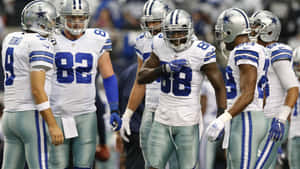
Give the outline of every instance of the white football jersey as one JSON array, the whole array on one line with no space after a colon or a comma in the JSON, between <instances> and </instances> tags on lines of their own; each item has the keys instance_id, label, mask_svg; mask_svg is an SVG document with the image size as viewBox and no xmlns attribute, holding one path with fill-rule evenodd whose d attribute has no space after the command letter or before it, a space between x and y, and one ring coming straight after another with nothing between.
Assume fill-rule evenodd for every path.
<instances>
[{"instance_id":1,"label":"white football jersey","mask_svg":"<svg viewBox=\"0 0 300 169\"><path fill-rule=\"evenodd\" d=\"M145 100L145 104L146 108L151 110L155 111L157 107L159 102L160 85L160 81L158 78L157 80L149 84L146 84ZM152 46L152 38L147 38L145 35L145 33L141 33L143 34L139 35L136 41L136 53L139 59L143 60L143 62L151 55L152 49L151 44Z\"/></svg>"},{"instance_id":2,"label":"white football jersey","mask_svg":"<svg viewBox=\"0 0 300 169\"><path fill-rule=\"evenodd\" d=\"M175 73L171 73L167 76L161 76L161 89L158 108L155 113L155 120L161 123L172 126L189 126L194 125L199 123L200 116L202 115L201 111L200 100L200 91L204 75L200 70L203 65L211 63L216 62L215 47L206 42L195 39L192 44L189 48L181 52L177 53L171 48L167 45L163 38L163 34L159 34L153 38L153 42L152 49L155 54L159 57L161 64L177 59L186 59L189 63L185 66L183 66L180 72Z\"/></svg>"},{"instance_id":3,"label":"white football jersey","mask_svg":"<svg viewBox=\"0 0 300 169\"><path fill-rule=\"evenodd\" d=\"M288 46L284 44L280 43L274 43L270 45L265 48L270 49L270 53L271 55L270 60L271 65L269 68L267 76L268 78L268 86L266 89L266 93L267 97L266 102L264 109L265 116L270 118L275 117L278 112L279 108L284 104L286 94L286 90L282 87L280 80L276 74L272 65L275 62L283 59L291 61L292 57L292 49ZM290 64L291 68L292 66L292 61Z\"/></svg>"},{"instance_id":4,"label":"white football jersey","mask_svg":"<svg viewBox=\"0 0 300 169\"><path fill-rule=\"evenodd\" d=\"M72 115L74 116L82 114L94 112L96 111L95 102L95 79L97 71L98 60L106 50L112 50L111 41L108 33L100 29L87 29L84 34L78 39L73 41L66 38L64 34L62 33L55 36L56 41L55 50L55 63L54 72L52 80L52 90L50 98L52 110L55 116L66 115Z\"/></svg>"},{"instance_id":5,"label":"white football jersey","mask_svg":"<svg viewBox=\"0 0 300 169\"><path fill-rule=\"evenodd\" d=\"M19 111L36 110L35 102L31 92L31 85L30 76L31 68L37 68L44 67L50 70L46 72L45 91L49 94L50 86L50 81L52 72L53 62L53 46L49 40L42 37L36 33L31 33L15 32L7 35L3 42L2 57L2 64L5 74L5 80L4 85L5 89L4 96L5 111Z\"/></svg>"},{"instance_id":6,"label":"white football jersey","mask_svg":"<svg viewBox=\"0 0 300 169\"><path fill-rule=\"evenodd\" d=\"M253 101L242 111L262 111L263 109L264 88L267 83L266 76L266 71L268 70L269 62L268 58L269 54L268 50L262 46L253 42L249 42L247 43L243 43L237 46L231 51L226 69L226 76L225 83L226 81L227 101L227 106L228 108L232 106L236 100L241 94L240 89L240 82L239 65L244 64L248 64L257 67L257 79L254 98Z\"/></svg>"},{"instance_id":7,"label":"white football jersey","mask_svg":"<svg viewBox=\"0 0 300 169\"><path fill-rule=\"evenodd\" d=\"M208 79L206 78L205 78L202 85L201 90L201 97L202 95L206 96L206 110L204 116L204 124L208 124L214 120L215 119L216 119L217 112L217 108L216 97L214 89L212 85Z\"/></svg>"},{"instance_id":8,"label":"white football jersey","mask_svg":"<svg viewBox=\"0 0 300 169\"><path fill-rule=\"evenodd\" d=\"M296 137L300 137L300 94L295 105L291 113L291 119L289 133L289 138L292 138L296 136ZM299 88L300 86L300 81L299 83Z\"/></svg>"}]
</instances>

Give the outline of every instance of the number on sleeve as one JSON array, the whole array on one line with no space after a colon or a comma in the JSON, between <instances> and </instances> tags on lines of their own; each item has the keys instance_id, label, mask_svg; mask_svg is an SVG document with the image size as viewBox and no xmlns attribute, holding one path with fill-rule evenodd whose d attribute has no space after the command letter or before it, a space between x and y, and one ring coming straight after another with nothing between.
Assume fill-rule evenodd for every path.
<instances>
[{"instance_id":1,"label":"number on sleeve","mask_svg":"<svg viewBox=\"0 0 300 169\"><path fill-rule=\"evenodd\" d=\"M8 49L7 47L5 58L5 77L6 75L5 85L8 86L12 85L15 77L13 64L14 62L13 54L14 50L14 48L9 47Z\"/></svg>"},{"instance_id":2,"label":"number on sleeve","mask_svg":"<svg viewBox=\"0 0 300 169\"><path fill-rule=\"evenodd\" d=\"M227 99L232 99L236 97L237 96L237 92L236 85L232 72L232 68L229 66L227 66L226 69L225 79L226 87Z\"/></svg>"}]
</instances>

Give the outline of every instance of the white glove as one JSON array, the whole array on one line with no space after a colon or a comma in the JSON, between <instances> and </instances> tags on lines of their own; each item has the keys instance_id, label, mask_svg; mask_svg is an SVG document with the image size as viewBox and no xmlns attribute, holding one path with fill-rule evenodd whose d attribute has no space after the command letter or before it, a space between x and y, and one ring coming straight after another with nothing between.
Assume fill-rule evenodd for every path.
<instances>
[{"instance_id":1,"label":"white glove","mask_svg":"<svg viewBox=\"0 0 300 169\"><path fill-rule=\"evenodd\" d=\"M130 124L130 120L134 112L131 109L127 108L126 109L126 110L124 114L123 113L122 122L122 126L120 130L120 134L123 139L127 142L129 142L129 140L127 136L126 135L127 132L127 135L131 135Z\"/></svg>"},{"instance_id":2,"label":"white glove","mask_svg":"<svg viewBox=\"0 0 300 169\"><path fill-rule=\"evenodd\" d=\"M223 129L224 131L225 124L226 122L231 120L232 118L231 114L226 110L225 111L225 112L212 122L211 122L206 130L206 134L209 141L215 141L219 138L222 133Z\"/></svg>"}]
</instances>

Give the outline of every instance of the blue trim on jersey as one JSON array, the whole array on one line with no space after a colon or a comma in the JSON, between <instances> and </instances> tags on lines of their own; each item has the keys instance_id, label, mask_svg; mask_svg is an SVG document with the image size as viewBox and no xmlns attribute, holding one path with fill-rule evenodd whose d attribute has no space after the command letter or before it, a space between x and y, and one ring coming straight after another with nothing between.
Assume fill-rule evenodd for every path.
<instances>
[{"instance_id":1,"label":"blue trim on jersey","mask_svg":"<svg viewBox=\"0 0 300 169\"><path fill-rule=\"evenodd\" d=\"M213 55L207 58L204 58L204 62L208 61L213 58L216 58L216 54Z\"/></svg>"},{"instance_id":2,"label":"blue trim on jersey","mask_svg":"<svg viewBox=\"0 0 300 169\"><path fill-rule=\"evenodd\" d=\"M110 106L110 110L119 110L118 106L119 102L118 85L118 84L117 80L116 75L113 74L112 76L103 79L103 83L105 90L108 102Z\"/></svg>"},{"instance_id":3,"label":"blue trim on jersey","mask_svg":"<svg viewBox=\"0 0 300 169\"><path fill-rule=\"evenodd\" d=\"M298 105L297 107L298 101L296 101L296 103L294 107L294 111L293 116L297 116L298 114L297 109ZM298 98L298 100L299 100L299 99Z\"/></svg>"},{"instance_id":4,"label":"blue trim on jersey","mask_svg":"<svg viewBox=\"0 0 300 169\"><path fill-rule=\"evenodd\" d=\"M141 55L143 55L143 54L140 50L135 48L137 53Z\"/></svg>"},{"instance_id":5,"label":"blue trim on jersey","mask_svg":"<svg viewBox=\"0 0 300 169\"><path fill-rule=\"evenodd\" d=\"M141 56L143 57L143 62L150 57L151 53L145 53Z\"/></svg>"},{"instance_id":6,"label":"blue trim on jersey","mask_svg":"<svg viewBox=\"0 0 300 169\"><path fill-rule=\"evenodd\" d=\"M107 50L108 49L112 49L112 45L105 45L105 47L104 45L102 49L106 49Z\"/></svg>"},{"instance_id":7,"label":"blue trim on jersey","mask_svg":"<svg viewBox=\"0 0 300 169\"><path fill-rule=\"evenodd\" d=\"M232 9L238 12L244 17L246 24L246 28L249 28L249 24L248 21L247 16L245 16L243 12L236 8Z\"/></svg>"},{"instance_id":8,"label":"blue trim on jersey","mask_svg":"<svg viewBox=\"0 0 300 169\"><path fill-rule=\"evenodd\" d=\"M271 57L273 57L281 53L287 53L291 55L292 55L292 51L287 49L281 49L273 51L272 52Z\"/></svg>"},{"instance_id":9,"label":"blue trim on jersey","mask_svg":"<svg viewBox=\"0 0 300 169\"><path fill-rule=\"evenodd\" d=\"M104 42L107 43L112 43L111 39L108 39Z\"/></svg>"},{"instance_id":10,"label":"blue trim on jersey","mask_svg":"<svg viewBox=\"0 0 300 169\"><path fill-rule=\"evenodd\" d=\"M244 55L239 55L241 56L238 56L234 58L235 60L235 64L237 64L237 61L241 59L245 59L250 60L257 63L258 65L258 60L252 57Z\"/></svg>"},{"instance_id":11,"label":"blue trim on jersey","mask_svg":"<svg viewBox=\"0 0 300 169\"><path fill-rule=\"evenodd\" d=\"M256 51L248 50L236 50L234 54L235 55L249 55L255 58L256 56L258 59L259 55Z\"/></svg>"},{"instance_id":12,"label":"blue trim on jersey","mask_svg":"<svg viewBox=\"0 0 300 169\"><path fill-rule=\"evenodd\" d=\"M282 55L278 55L276 56L271 59L271 63L274 64L272 63L278 60L286 59L290 61L291 61L292 57L291 55L285 54L280 54Z\"/></svg>"},{"instance_id":13,"label":"blue trim on jersey","mask_svg":"<svg viewBox=\"0 0 300 169\"><path fill-rule=\"evenodd\" d=\"M30 58L29 62L32 63L30 62L39 61L43 61L47 62L51 64L53 64L54 60L53 62L53 59L51 59L44 57L33 57L31 58Z\"/></svg>"},{"instance_id":14,"label":"blue trim on jersey","mask_svg":"<svg viewBox=\"0 0 300 169\"><path fill-rule=\"evenodd\" d=\"M38 56L43 55L53 58L54 58L54 55L52 53L45 51L32 51L29 55L29 57L31 57L35 55L40 55Z\"/></svg>"}]
</instances>

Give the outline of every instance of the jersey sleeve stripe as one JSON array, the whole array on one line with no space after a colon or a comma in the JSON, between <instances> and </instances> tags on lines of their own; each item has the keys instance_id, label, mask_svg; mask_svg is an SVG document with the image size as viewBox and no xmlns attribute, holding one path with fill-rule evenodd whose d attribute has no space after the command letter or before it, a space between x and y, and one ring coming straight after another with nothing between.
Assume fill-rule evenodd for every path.
<instances>
[{"instance_id":1,"label":"jersey sleeve stripe","mask_svg":"<svg viewBox=\"0 0 300 169\"><path fill-rule=\"evenodd\" d=\"M287 60L291 61L292 56L288 54L282 54L278 55L274 57L271 59L271 63L273 64L273 62L280 60Z\"/></svg>"},{"instance_id":2,"label":"jersey sleeve stripe","mask_svg":"<svg viewBox=\"0 0 300 169\"><path fill-rule=\"evenodd\" d=\"M103 46L102 50L112 50L112 45L106 45L104 46Z\"/></svg>"},{"instance_id":3,"label":"jersey sleeve stripe","mask_svg":"<svg viewBox=\"0 0 300 169\"><path fill-rule=\"evenodd\" d=\"M216 58L216 54L214 54L206 58L204 58L204 62L206 62L213 58Z\"/></svg>"},{"instance_id":4,"label":"jersey sleeve stripe","mask_svg":"<svg viewBox=\"0 0 300 169\"><path fill-rule=\"evenodd\" d=\"M136 52L141 55L143 55L143 54L140 50L135 48Z\"/></svg>"},{"instance_id":5,"label":"jersey sleeve stripe","mask_svg":"<svg viewBox=\"0 0 300 169\"><path fill-rule=\"evenodd\" d=\"M108 39L104 42L107 43L111 43L111 39Z\"/></svg>"},{"instance_id":6,"label":"jersey sleeve stripe","mask_svg":"<svg viewBox=\"0 0 300 169\"><path fill-rule=\"evenodd\" d=\"M257 57L258 59L259 55L256 51L246 50L236 50L235 52L235 56L242 55L246 55L251 56L255 58Z\"/></svg>"},{"instance_id":7,"label":"jersey sleeve stripe","mask_svg":"<svg viewBox=\"0 0 300 169\"><path fill-rule=\"evenodd\" d=\"M29 57L33 57L33 56L37 55L41 56L42 55L52 58L53 58L53 54L49 52L45 51L32 51L29 55Z\"/></svg>"},{"instance_id":8,"label":"jersey sleeve stripe","mask_svg":"<svg viewBox=\"0 0 300 169\"><path fill-rule=\"evenodd\" d=\"M53 59L51 59L44 57L31 57L29 62L32 63L30 62L39 61L45 61L45 62L53 64Z\"/></svg>"},{"instance_id":9,"label":"jersey sleeve stripe","mask_svg":"<svg viewBox=\"0 0 300 169\"><path fill-rule=\"evenodd\" d=\"M241 59L245 59L250 60L258 64L258 62L257 58L252 57L247 55L240 55L234 58L235 59L235 63L236 65L238 60L239 61Z\"/></svg>"},{"instance_id":10,"label":"jersey sleeve stripe","mask_svg":"<svg viewBox=\"0 0 300 169\"><path fill-rule=\"evenodd\" d=\"M272 52L271 57L275 57L280 54L285 53L292 55L292 51L287 49L278 49L280 50L276 50Z\"/></svg>"}]
</instances>

